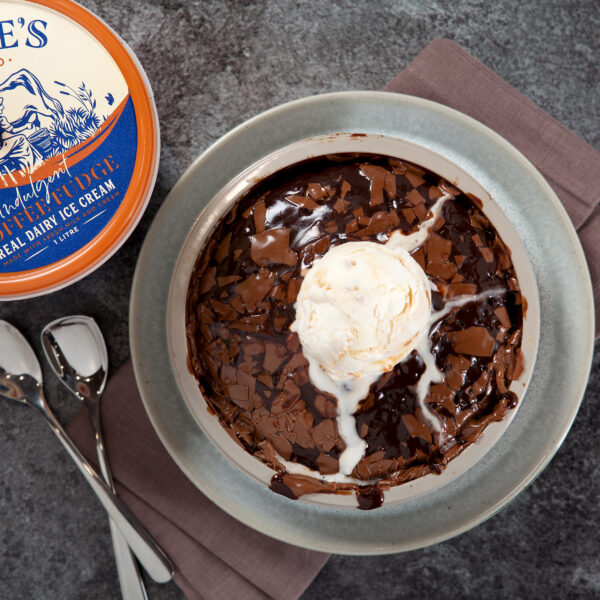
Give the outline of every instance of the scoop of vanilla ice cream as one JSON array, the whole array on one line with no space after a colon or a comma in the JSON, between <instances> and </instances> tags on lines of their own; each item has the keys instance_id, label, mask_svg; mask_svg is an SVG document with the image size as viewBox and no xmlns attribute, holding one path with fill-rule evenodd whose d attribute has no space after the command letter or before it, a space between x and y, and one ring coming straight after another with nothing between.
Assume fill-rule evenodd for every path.
<instances>
[{"instance_id":1,"label":"scoop of vanilla ice cream","mask_svg":"<svg viewBox=\"0 0 600 600\"><path fill-rule=\"evenodd\" d=\"M349 242L332 248L310 268L300 288L296 306L296 319L291 328L299 334L305 356L310 357L332 381L350 383L366 374L380 374L391 369L412 350L429 317L431 304L429 281L419 265L403 248L393 248L372 242Z\"/></svg>"},{"instance_id":2,"label":"scoop of vanilla ice cream","mask_svg":"<svg viewBox=\"0 0 600 600\"><path fill-rule=\"evenodd\" d=\"M359 401L367 396L370 385L411 352L418 342L420 335L427 326L431 310L430 286L424 271L404 248L388 246L372 242L349 242L334 247L313 263L301 285L296 304L296 318L290 329L298 333L304 354L308 361L310 378L317 388L335 395L338 400L338 427L348 449L340 456L340 471L349 473L363 454L365 443L358 437L353 416Z\"/></svg>"}]
</instances>

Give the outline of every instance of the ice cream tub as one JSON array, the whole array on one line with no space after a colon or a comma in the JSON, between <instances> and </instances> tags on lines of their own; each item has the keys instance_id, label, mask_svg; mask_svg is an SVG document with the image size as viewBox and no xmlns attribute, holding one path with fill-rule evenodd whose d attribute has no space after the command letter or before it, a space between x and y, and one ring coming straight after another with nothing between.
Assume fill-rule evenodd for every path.
<instances>
[{"instance_id":1,"label":"ice cream tub","mask_svg":"<svg viewBox=\"0 0 600 600\"><path fill-rule=\"evenodd\" d=\"M138 223L149 201L157 175L160 143L158 119L149 82L135 55L112 29L92 13L70 0L8 0L3 2L0 18L0 300L13 300L37 296L65 287L90 273L111 257L125 241Z\"/></svg>"}]
</instances>

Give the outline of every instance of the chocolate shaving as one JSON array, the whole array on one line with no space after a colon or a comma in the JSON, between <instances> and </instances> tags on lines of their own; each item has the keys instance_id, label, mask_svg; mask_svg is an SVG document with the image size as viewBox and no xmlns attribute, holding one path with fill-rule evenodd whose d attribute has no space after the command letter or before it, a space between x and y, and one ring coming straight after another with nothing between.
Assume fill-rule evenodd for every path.
<instances>
[{"instance_id":1,"label":"chocolate shaving","mask_svg":"<svg viewBox=\"0 0 600 600\"><path fill-rule=\"evenodd\" d=\"M370 195L370 206L376 206L384 202L383 191L385 190L390 198L394 198L396 194L396 182L395 175L382 167L366 164L361 164L360 167L365 176L371 181Z\"/></svg>"},{"instance_id":2,"label":"chocolate shaving","mask_svg":"<svg viewBox=\"0 0 600 600\"><path fill-rule=\"evenodd\" d=\"M304 448L314 448L315 445L313 437L310 432L307 426L299 420L294 424L293 432L297 435L296 442L297 444Z\"/></svg>"},{"instance_id":3,"label":"chocolate shaving","mask_svg":"<svg viewBox=\"0 0 600 600\"><path fill-rule=\"evenodd\" d=\"M457 274L457 268L455 263L447 263L429 262L426 268L426 272L434 277L447 281L451 281L453 277Z\"/></svg>"},{"instance_id":4,"label":"chocolate shaving","mask_svg":"<svg viewBox=\"0 0 600 600\"><path fill-rule=\"evenodd\" d=\"M487 263L493 263L494 261L494 254L492 250L488 247L483 246L485 247L480 247L479 250L481 253L484 259Z\"/></svg>"},{"instance_id":5,"label":"chocolate shaving","mask_svg":"<svg viewBox=\"0 0 600 600\"><path fill-rule=\"evenodd\" d=\"M275 228L257 234L250 237L251 241L251 256L253 261L260 266L266 266L272 264L285 264L291 266L296 264L297 260L297 254L289 248L289 239L290 231L286 228Z\"/></svg>"},{"instance_id":6,"label":"chocolate shaving","mask_svg":"<svg viewBox=\"0 0 600 600\"><path fill-rule=\"evenodd\" d=\"M390 230L393 226L393 222L388 213L384 211L378 211L368 220L368 224L366 232L367 235L372 235L386 231Z\"/></svg>"},{"instance_id":7,"label":"chocolate shaving","mask_svg":"<svg viewBox=\"0 0 600 600\"><path fill-rule=\"evenodd\" d=\"M337 429L335 421L332 419L327 419L322 421L312 429L311 433L316 446L323 452L328 452L335 446L337 435Z\"/></svg>"},{"instance_id":8,"label":"chocolate shaving","mask_svg":"<svg viewBox=\"0 0 600 600\"><path fill-rule=\"evenodd\" d=\"M266 209L265 205L264 200L260 200L260 201L256 203L253 209L253 219L255 227L255 233L261 233L265 231L266 225L265 221L266 217Z\"/></svg>"},{"instance_id":9,"label":"chocolate shaving","mask_svg":"<svg viewBox=\"0 0 600 600\"><path fill-rule=\"evenodd\" d=\"M320 207L312 198L296 195L286 196L286 200L297 206L308 209L308 210L312 211Z\"/></svg>"},{"instance_id":10,"label":"chocolate shaving","mask_svg":"<svg viewBox=\"0 0 600 600\"><path fill-rule=\"evenodd\" d=\"M219 277L217 281L219 286L222 287L229 285L238 281L242 278L241 277L237 275L230 275L232 276Z\"/></svg>"},{"instance_id":11,"label":"chocolate shaving","mask_svg":"<svg viewBox=\"0 0 600 600\"><path fill-rule=\"evenodd\" d=\"M263 369L269 374L273 374L284 361L287 355L286 347L274 342L267 342L265 344L265 352L263 362Z\"/></svg>"},{"instance_id":12,"label":"chocolate shaving","mask_svg":"<svg viewBox=\"0 0 600 600\"><path fill-rule=\"evenodd\" d=\"M429 200L434 201L440 198L440 197L444 195L442 191L436 186L429 186L428 191Z\"/></svg>"},{"instance_id":13,"label":"chocolate shaving","mask_svg":"<svg viewBox=\"0 0 600 600\"><path fill-rule=\"evenodd\" d=\"M340 199L343 201L348 192L352 189L351 185L348 181L344 180L343 180L341 188L341 192Z\"/></svg>"},{"instance_id":14,"label":"chocolate shaving","mask_svg":"<svg viewBox=\"0 0 600 600\"><path fill-rule=\"evenodd\" d=\"M228 253L232 234L228 233L223 239L219 245L215 254L215 258L220 264L224 260Z\"/></svg>"},{"instance_id":15,"label":"chocolate shaving","mask_svg":"<svg viewBox=\"0 0 600 600\"><path fill-rule=\"evenodd\" d=\"M451 283L448 287L446 297L449 299L453 298L457 296L475 295L478 287L474 284L466 283Z\"/></svg>"},{"instance_id":16,"label":"chocolate shaving","mask_svg":"<svg viewBox=\"0 0 600 600\"><path fill-rule=\"evenodd\" d=\"M329 188L324 188L321 184L317 183L309 183L307 187L307 192L313 199L317 200L325 198L328 194Z\"/></svg>"},{"instance_id":17,"label":"chocolate shaving","mask_svg":"<svg viewBox=\"0 0 600 600\"><path fill-rule=\"evenodd\" d=\"M501 323L507 329L511 327L511 322L507 311L505 306L500 306L494 310L494 313Z\"/></svg>"},{"instance_id":18,"label":"chocolate shaving","mask_svg":"<svg viewBox=\"0 0 600 600\"><path fill-rule=\"evenodd\" d=\"M412 168L406 171L405 175L409 181L412 186L417 187L424 184L425 180Z\"/></svg>"},{"instance_id":19,"label":"chocolate shaving","mask_svg":"<svg viewBox=\"0 0 600 600\"><path fill-rule=\"evenodd\" d=\"M450 342L455 352L476 356L490 357L493 352L495 344L495 340L489 333L485 327L474 326L465 330L450 332L447 335Z\"/></svg>"},{"instance_id":20,"label":"chocolate shaving","mask_svg":"<svg viewBox=\"0 0 600 600\"><path fill-rule=\"evenodd\" d=\"M446 262L449 258L452 247L452 241L450 240L444 239L439 235L435 233L431 233L426 243L427 258L428 262Z\"/></svg>"},{"instance_id":21,"label":"chocolate shaving","mask_svg":"<svg viewBox=\"0 0 600 600\"><path fill-rule=\"evenodd\" d=\"M422 206L425 202L425 199L421 193L415 188L406 194L406 198L410 203L412 207Z\"/></svg>"},{"instance_id":22,"label":"chocolate shaving","mask_svg":"<svg viewBox=\"0 0 600 600\"><path fill-rule=\"evenodd\" d=\"M317 460L317 464L320 474L333 474L338 473L339 469L339 461L331 456L326 454L320 454Z\"/></svg>"},{"instance_id":23,"label":"chocolate shaving","mask_svg":"<svg viewBox=\"0 0 600 600\"><path fill-rule=\"evenodd\" d=\"M214 267L207 270L203 277L201 281L200 289L200 293L203 294L207 292L211 289L216 285L216 280L215 278L216 270Z\"/></svg>"},{"instance_id":24,"label":"chocolate shaving","mask_svg":"<svg viewBox=\"0 0 600 600\"><path fill-rule=\"evenodd\" d=\"M214 299L211 299L210 302L211 306L218 317L223 320L232 320L236 318L238 314L230 305L224 303Z\"/></svg>"},{"instance_id":25,"label":"chocolate shaving","mask_svg":"<svg viewBox=\"0 0 600 600\"><path fill-rule=\"evenodd\" d=\"M249 276L246 280L238 284L235 288L236 293L241 297L244 304L249 311L253 311L256 307L257 303L265 297L273 287L274 277L274 273L263 268L253 275Z\"/></svg>"},{"instance_id":26,"label":"chocolate shaving","mask_svg":"<svg viewBox=\"0 0 600 600\"><path fill-rule=\"evenodd\" d=\"M292 446L290 442L283 435L279 434L274 434L269 436L269 440L272 444L277 452L283 459L288 460L292 457Z\"/></svg>"},{"instance_id":27,"label":"chocolate shaving","mask_svg":"<svg viewBox=\"0 0 600 600\"><path fill-rule=\"evenodd\" d=\"M336 212L341 213L345 213L350 203L346 201L341 197L336 200L336 201L333 207Z\"/></svg>"}]
</instances>

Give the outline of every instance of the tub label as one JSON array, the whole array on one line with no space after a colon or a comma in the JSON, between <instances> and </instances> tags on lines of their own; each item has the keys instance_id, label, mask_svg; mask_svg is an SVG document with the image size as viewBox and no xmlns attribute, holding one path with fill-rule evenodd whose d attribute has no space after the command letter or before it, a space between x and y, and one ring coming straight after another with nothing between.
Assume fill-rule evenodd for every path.
<instances>
[{"instance_id":1,"label":"tub label","mask_svg":"<svg viewBox=\"0 0 600 600\"><path fill-rule=\"evenodd\" d=\"M41 5L11 0L3 1L0 17L0 274L16 273L45 267L68 257L93 241L118 211L132 178L137 152L137 134L136 115L124 76L107 50L90 32L64 15Z\"/></svg>"}]
</instances>

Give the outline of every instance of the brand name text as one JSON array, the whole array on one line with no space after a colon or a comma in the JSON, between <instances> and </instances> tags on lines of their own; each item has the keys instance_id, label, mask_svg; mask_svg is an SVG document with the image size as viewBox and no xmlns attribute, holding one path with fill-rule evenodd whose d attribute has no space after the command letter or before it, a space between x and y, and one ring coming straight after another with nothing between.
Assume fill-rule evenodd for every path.
<instances>
[{"instance_id":1,"label":"brand name text","mask_svg":"<svg viewBox=\"0 0 600 600\"><path fill-rule=\"evenodd\" d=\"M21 17L15 20L12 19L0 20L0 50L16 48L21 44L31 48L41 48L47 45L48 39L46 32L47 26L47 22L39 19L28 21Z\"/></svg>"}]
</instances>

